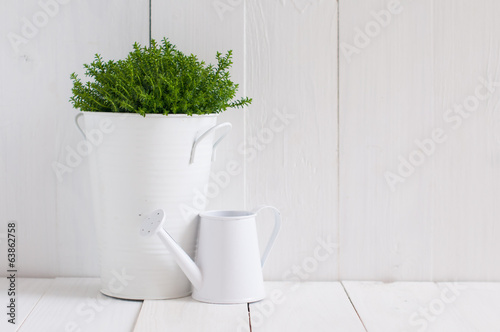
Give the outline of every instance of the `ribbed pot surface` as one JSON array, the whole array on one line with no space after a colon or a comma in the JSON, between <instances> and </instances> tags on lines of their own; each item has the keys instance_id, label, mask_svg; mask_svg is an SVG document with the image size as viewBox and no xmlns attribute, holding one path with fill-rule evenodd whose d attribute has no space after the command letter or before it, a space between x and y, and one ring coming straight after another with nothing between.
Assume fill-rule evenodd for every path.
<instances>
[{"instance_id":1,"label":"ribbed pot surface","mask_svg":"<svg viewBox=\"0 0 500 332\"><path fill-rule=\"evenodd\" d=\"M89 157L91 169L96 224L100 248L102 293L112 296L129 299L163 299L181 297L191 294L190 283L158 238L144 238L139 235L139 229L143 216L156 209L163 209L166 214L165 229L190 256L194 258L198 223L198 218L194 213L182 212L196 209L204 209L203 200L194 201L196 189L202 192L209 179L213 139L213 133L198 144L193 164L189 163L192 146L196 138L217 123L216 115L201 116L169 115L149 115L145 117L135 114L103 113L84 113L87 142L99 136L97 131L102 132L102 141L95 139L95 148Z\"/></svg>"}]
</instances>

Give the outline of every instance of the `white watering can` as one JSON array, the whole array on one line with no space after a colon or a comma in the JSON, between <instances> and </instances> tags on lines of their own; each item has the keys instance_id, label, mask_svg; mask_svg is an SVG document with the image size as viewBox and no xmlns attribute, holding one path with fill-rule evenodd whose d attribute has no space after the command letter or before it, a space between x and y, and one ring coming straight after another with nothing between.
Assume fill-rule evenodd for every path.
<instances>
[{"instance_id":1,"label":"white watering can","mask_svg":"<svg viewBox=\"0 0 500 332\"><path fill-rule=\"evenodd\" d=\"M146 217L140 228L140 234L144 236L151 236L155 234L160 238L174 257L177 263L192 283L194 289L192 295L195 300L211 303L246 303L262 300L265 296L262 268L272 247L280 229L281 219L279 211L271 206L261 206L249 212L245 211L213 211L200 213L200 222L196 258L194 262L162 227L165 217L164 211L160 209ZM273 209L275 218L274 229L262 255L260 255L257 235L255 218L258 212L266 208Z\"/></svg>"}]
</instances>

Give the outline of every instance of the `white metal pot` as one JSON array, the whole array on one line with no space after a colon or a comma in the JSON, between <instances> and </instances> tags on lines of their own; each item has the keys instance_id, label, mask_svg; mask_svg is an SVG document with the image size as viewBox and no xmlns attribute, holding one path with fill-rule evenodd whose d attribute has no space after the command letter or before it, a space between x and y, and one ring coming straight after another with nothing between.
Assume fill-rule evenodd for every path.
<instances>
[{"instance_id":1,"label":"white metal pot","mask_svg":"<svg viewBox=\"0 0 500 332\"><path fill-rule=\"evenodd\" d=\"M165 248L160 240L153 241L141 237L137 230L145 213L160 208L165 211L165 229L190 256L194 258L197 233L198 216L184 212L193 207L196 189L201 190L208 183L211 163L217 145L227 134L231 127L230 122L216 125L217 115L149 115L145 117L135 114L86 112L78 115L76 119L77 126L79 117L84 116L85 130L81 132L86 136L87 142L95 147L89 156L92 180L96 227L99 238L100 252L102 293L115 297L130 299L164 299L188 296L191 291L191 284L170 254L165 255ZM214 144L214 131L220 128L224 129Z\"/></svg>"}]
</instances>

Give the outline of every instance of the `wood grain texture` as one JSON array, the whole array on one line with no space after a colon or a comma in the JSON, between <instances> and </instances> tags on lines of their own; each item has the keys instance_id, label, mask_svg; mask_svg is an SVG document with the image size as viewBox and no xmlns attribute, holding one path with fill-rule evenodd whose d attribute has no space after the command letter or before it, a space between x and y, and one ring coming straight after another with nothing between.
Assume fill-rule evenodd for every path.
<instances>
[{"instance_id":1,"label":"wood grain texture","mask_svg":"<svg viewBox=\"0 0 500 332\"><path fill-rule=\"evenodd\" d=\"M240 332L249 331L247 304L225 305L220 305L197 302L190 297L170 300L145 300L133 332L177 331L191 331L196 332L215 331L219 332L232 331Z\"/></svg>"},{"instance_id":2,"label":"wood grain texture","mask_svg":"<svg viewBox=\"0 0 500 332\"><path fill-rule=\"evenodd\" d=\"M254 98L254 102L246 114L246 204L249 208L263 203L273 205L280 209L283 217L282 229L264 271L265 278L269 280L291 279L290 269L299 268L310 261L321 240L337 244L337 108L336 85L337 20L336 3L332 1L246 1L246 47L247 63L246 78L248 95ZM337 278L337 252L336 247L324 261L311 263L308 272L298 277L302 280L332 280ZM261 221L259 231L263 246L271 231L271 225Z\"/></svg>"},{"instance_id":3,"label":"wood grain texture","mask_svg":"<svg viewBox=\"0 0 500 332\"><path fill-rule=\"evenodd\" d=\"M11 298L15 298L15 324L11 324L7 320L13 318L5 314L0 321L0 330L6 332L16 331L23 323L49 287L50 287L54 279L34 279L16 278L16 287L11 287L11 281L3 277L0 281L0 303L6 306L10 304ZM7 294L12 290L16 293L11 295ZM7 313L7 308L5 312Z\"/></svg>"},{"instance_id":4,"label":"wood grain texture","mask_svg":"<svg viewBox=\"0 0 500 332\"><path fill-rule=\"evenodd\" d=\"M340 138L340 189L341 279L409 280L498 280L500 272L495 253L500 250L498 229L494 226L498 215L499 184L498 151L495 129L495 107L498 96L493 94L466 115L462 125L454 129L458 114L448 110L473 100L480 76L497 78L498 56L498 22L492 13L498 11L498 2L482 1L478 4L465 1L401 1L398 12L380 24L381 11L389 12L390 1L340 1ZM390 174L400 177L391 184L385 178ZM350 47L360 45L355 53L349 53ZM440 139L431 141L436 130Z\"/></svg>"},{"instance_id":5,"label":"wood grain texture","mask_svg":"<svg viewBox=\"0 0 500 332\"><path fill-rule=\"evenodd\" d=\"M265 300L250 304L252 331L365 331L404 332L417 331L456 331L460 332L479 331L497 331L500 324L498 313L500 309L500 283L472 282L449 283L411 282L386 283L369 281L343 281L343 286L338 282L308 282L302 283L280 282L266 282L267 296ZM188 297L179 299L160 301L131 301L112 299L99 294L99 280L87 278L29 279L19 278L17 282L17 325L13 326L1 321L2 331L52 331L184 331L249 331L247 305L215 305L198 302ZM3 290L7 288L7 279L1 279L0 286ZM2 293L0 299L5 304L8 300L6 294Z\"/></svg>"},{"instance_id":6,"label":"wood grain texture","mask_svg":"<svg viewBox=\"0 0 500 332\"><path fill-rule=\"evenodd\" d=\"M392 16L391 22L376 36L372 37L368 45L349 57L342 51L339 57L340 83L340 225L340 279L369 280L432 279L432 223L430 219L432 200L427 194L430 186L421 179L423 172L430 172L429 163L392 192L384 178L385 171L393 171L397 164L399 154L406 157L414 148L413 140L423 138L429 135L436 117L433 107L432 70L433 66L432 53L432 1L419 1L403 4L401 13ZM375 20L370 13L387 9L387 1L340 1L340 46L355 46L360 31Z\"/></svg>"},{"instance_id":7,"label":"wood grain texture","mask_svg":"<svg viewBox=\"0 0 500 332\"><path fill-rule=\"evenodd\" d=\"M104 3L93 1L70 1L63 5L57 3L47 9L35 1L1 2L1 30L7 33L14 33L24 38L22 33L26 20L40 24L33 36L14 48L6 37L0 39L1 72L9 79L1 80L0 93L0 177L0 232L4 232L4 224L9 220L18 220L18 244L19 262L23 276L98 275L97 248L90 196L88 168L85 157L67 172L61 170L59 178L53 168L54 161L68 167L69 150L76 151L82 139L74 124L73 118L77 113L68 102L71 92L70 72L83 73L83 63L92 62L95 53L101 53L105 59L122 57L128 53L134 41L147 42L148 1L108 1ZM1 260L0 266L3 275L5 260ZM47 17L45 24L42 17Z\"/></svg>"},{"instance_id":8,"label":"wood grain texture","mask_svg":"<svg viewBox=\"0 0 500 332\"><path fill-rule=\"evenodd\" d=\"M430 300L439 296L439 289L435 283L429 282L405 282L387 283L367 281L363 282L355 281L342 281L348 295L351 300L367 331L417 331L420 326L410 324L411 317L414 313L418 313L419 308L424 308Z\"/></svg>"},{"instance_id":9,"label":"wood grain texture","mask_svg":"<svg viewBox=\"0 0 500 332\"><path fill-rule=\"evenodd\" d=\"M131 301L115 299L100 294L100 281L96 278L57 278L46 292L20 328L19 331L112 331L131 331L142 306L142 301Z\"/></svg>"},{"instance_id":10,"label":"wood grain texture","mask_svg":"<svg viewBox=\"0 0 500 332\"><path fill-rule=\"evenodd\" d=\"M266 282L267 297L262 301L250 304L250 309L252 324L252 331L258 332L273 331L287 331L291 332L298 331L344 331L355 332L365 331L341 284L337 282L303 282L299 283L285 282Z\"/></svg>"},{"instance_id":11,"label":"wood grain texture","mask_svg":"<svg viewBox=\"0 0 500 332\"><path fill-rule=\"evenodd\" d=\"M400 282L392 283L347 281L343 283L352 302L368 331L380 332L441 331L497 331L500 323L497 313L500 309L499 293L500 289L498 283L458 283Z\"/></svg>"},{"instance_id":12,"label":"wood grain texture","mask_svg":"<svg viewBox=\"0 0 500 332\"><path fill-rule=\"evenodd\" d=\"M56 269L55 255L56 241L55 231L56 217L56 183L50 166L55 157L54 140L58 121L54 121L55 105L49 106L54 98L48 95L59 83L54 80L56 74L44 66L54 55L51 49L42 47L47 35L54 26L49 24L41 31L32 29L30 34L34 36L26 42L17 48L13 47L8 38L2 37L0 41L0 69L4 78L0 82L0 222L0 233L6 233L7 221L17 220L18 254L24 256L25 272L45 276ZM35 2L21 1L13 3L3 1L0 5L0 29L7 34L21 35L21 18L25 16L30 17L40 9ZM0 265L2 275L5 274L7 260L1 260ZM7 247L2 243L0 249L5 253ZM49 112L43 114L42 109Z\"/></svg>"},{"instance_id":13,"label":"wood grain texture","mask_svg":"<svg viewBox=\"0 0 500 332\"><path fill-rule=\"evenodd\" d=\"M434 215L432 244L434 280L500 280L500 266L498 256L500 249L500 231L498 224L500 213L500 84L500 22L497 14L500 10L500 3L493 1L480 1L476 3L462 1L435 1L434 6L434 106L438 119L437 124L445 130L449 138L436 150L434 163L429 169L433 174L428 180L432 187L428 192L435 205L430 209ZM482 85L481 80L492 82L491 93ZM457 104L462 110L454 109ZM463 25L465 19L468 23Z\"/></svg>"},{"instance_id":14,"label":"wood grain texture","mask_svg":"<svg viewBox=\"0 0 500 332\"><path fill-rule=\"evenodd\" d=\"M456 298L451 297L452 302L440 309L438 305L434 304L430 309L438 313L442 310L442 314L432 324L436 331L452 330L457 331L496 331L500 330L500 318L498 314L500 310L500 283L472 282L466 282L450 283L436 283L441 291L449 289L448 294L456 295ZM455 328L447 328L452 326Z\"/></svg>"},{"instance_id":15,"label":"wood grain texture","mask_svg":"<svg viewBox=\"0 0 500 332\"><path fill-rule=\"evenodd\" d=\"M67 59L57 63L56 70L62 74L58 79L64 87L60 93L61 104L57 116L60 120L57 141L58 142L56 160L63 163L68 155L68 147L76 150L82 139L81 135L75 127L73 119L78 110L70 111L69 99L71 83L67 77L73 71L83 73L83 64L92 61L95 53L101 54L106 60L123 58L132 50L132 46L135 41L146 45L148 40L148 0L132 1L112 1L102 3L98 1L74 2L69 3L72 13L65 17L58 31L71 31L63 37L66 42L60 46L66 48L71 45L70 51L59 50L63 54L72 54ZM56 229L58 242L57 248L58 264L57 276L99 276L98 246L95 232L93 207L89 177L88 158L83 158L82 163L71 173L64 174L62 182L58 181L57 194L58 220Z\"/></svg>"},{"instance_id":16,"label":"wood grain texture","mask_svg":"<svg viewBox=\"0 0 500 332\"><path fill-rule=\"evenodd\" d=\"M233 50L233 65L231 71L231 78L234 82L239 84L238 98L245 95L244 71L245 67L243 1L172 1L152 0L152 37L157 40L167 38L176 45L178 49L187 54L194 54L207 63L215 64L217 51L224 54L229 50ZM206 188L194 188L202 194L208 203L207 209L224 209L228 210L243 209L245 192L244 181L244 169L243 154L238 151L238 146L244 141L244 109L230 109L219 116L218 123L230 122L233 127L229 135L219 144L216 161L212 165L210 181L211 185Z\"/></svg>"},{"instance_id":17,"label":"wood grain texture","mask_svg":"<svg viewBox=\"0 0 500 332\"><path fill-rule=\"evenodd\" d=\"M240 94L255 98L248 110L231 110L218 120L233 122L231 135L222 143L213 169L216 192L209 193L209 208L249 209L260 203L273 204L283 212L283 229L264 269L265 279L324 280L348 279L379 280L500 280L500 267L496 257L500 249L500 229L495 224L500 211L500 180L499 54L499 3L492 0L399 1L377 0L339 1L339 22L335 1L314 0L173 2L152 1L153 38L169 37L182 51L195 53L208 62L213 62L216 51L234 50L233 79L240 83ZM68 102L71 87L70 72L83 73L82 64L90 62L97 51L107 59L124 57L135 40L147 45L149 0L69 1L65 4L22 0L0 2L0 69L6 79L0 80L0 252L5 252L5 222L18 221L18 252L23 276L98 276L98 255L86 158L59 178L53 168L53 162L67 165L70 153L82 140L72 121L76 113ZM259 221L259 235L263 247L271 230L264 214ZM429 146L434 130L441 131L445 141ZM388 172L401 177L392 190L386 179ZM223 175L229 164L239 166L238 175ZM488 97L477 99L488 92L481 81L492 81ZM5 275L6 261L0 259L0 275ZM421 163L414 167L406 165L410 157ZM412 174L402 177L397 168Z\"/></svg>"}]
</instances>

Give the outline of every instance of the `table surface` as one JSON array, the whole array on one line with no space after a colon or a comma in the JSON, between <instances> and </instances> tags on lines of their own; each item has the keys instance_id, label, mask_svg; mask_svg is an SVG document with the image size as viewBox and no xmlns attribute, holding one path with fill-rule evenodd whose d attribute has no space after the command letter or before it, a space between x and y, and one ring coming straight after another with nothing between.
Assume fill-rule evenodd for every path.
<instances>
[{"instance_id":1,"label":"table surface","mask_svg":"<svg viewBox=\"0 0 500 332\"><path fill-rule=\"evenodd\" d=\"M317 282L266 282L267 298L257 303L233 305L216 305L197 302L189 297L172 300L127 301L107 297L99 293L99 280L95 278L66 278L44 279L17 278L15 290L15 324L9 323L8 306L11 298L9 294L10 281L3 277L0 282L0 303L6 313L1 314L0 331L134 331L138 332L171 331L251 331L255 332L264 331L370 331L379 332L424 331L483 332L500 331L500 283L464 282L455 283L409 282L388 283L368 281Z\"/></svg>"}]
</instances>

